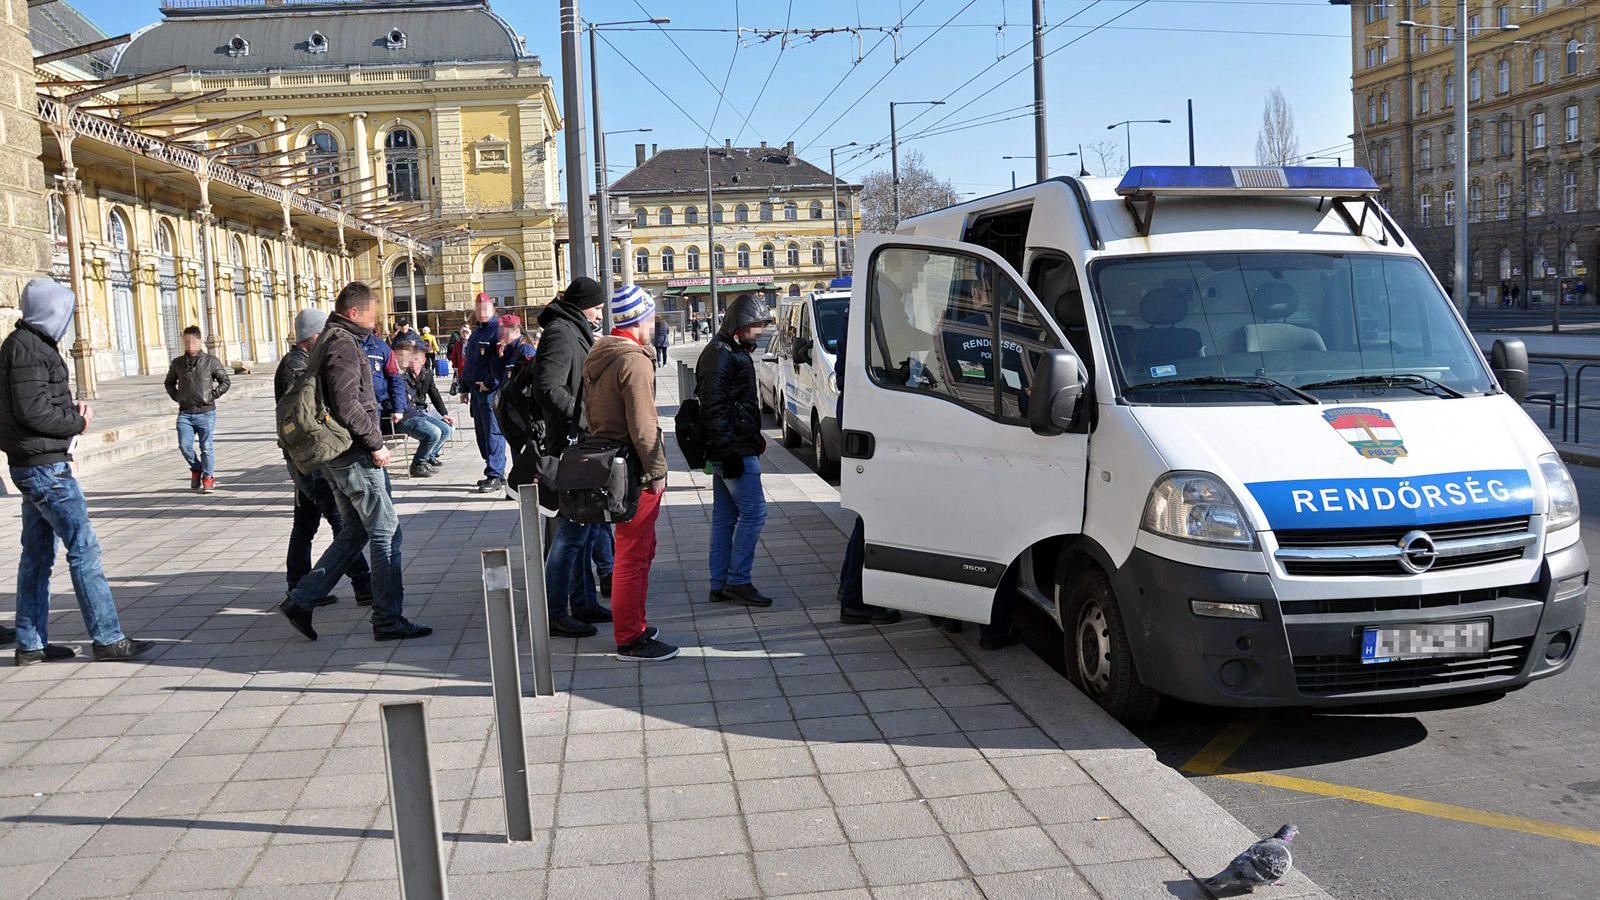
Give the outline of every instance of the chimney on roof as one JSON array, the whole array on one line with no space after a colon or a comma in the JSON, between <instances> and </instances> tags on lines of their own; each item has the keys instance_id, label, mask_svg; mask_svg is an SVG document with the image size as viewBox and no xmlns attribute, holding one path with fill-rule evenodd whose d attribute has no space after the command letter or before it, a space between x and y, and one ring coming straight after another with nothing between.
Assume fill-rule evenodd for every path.
<instances>
[{"instance_id":1,"label":"chimney on roof","mask_svg":"<svg viewBox=\"0 0 1600 900\"><path fill-rule=\"evenodd\" d=\"M791 140L786 143L786 153L791 156L795 155L794 154L794 142Z\"/></svg>"},{"instance_id":2,"label":"chimney on roof","mask_svg":"<svg viewBox=\"0 0 1600 900\"><path fill-rule=\"evenodd\" d=\"M760 143L760 148L764 150L767 149L767 142L763 139Z\"/></svg>"},{"instance_id":3,"label":"chimney on roof","mask_svg":"<svg viewBox=\"0 0 1600 900\"><path fill-rule=\"evenodd\" d=\"M732 140L725 138L724 150L732 150Z\"/></svg>"},{"instance_id":4,"label":"chimney on roof","mask_svg":"<svg viewBox=\"0 0 1600 900\"><path fill-rule=\"evenodd\" d=\"M651 157L657 154L659 145L655 143L652 143L650 153Z\"/></svg>"},{"instance_id":5,"label":"chimney on roof","mask_svg":"<svg viewBox=\"0 0 1600 900\"><path fill-rule=\"evenodd\" d=\"M642 143L635 143L636 167L643 166L647 159L646 150L646 145Z\"/></svg>"}]
</instances>

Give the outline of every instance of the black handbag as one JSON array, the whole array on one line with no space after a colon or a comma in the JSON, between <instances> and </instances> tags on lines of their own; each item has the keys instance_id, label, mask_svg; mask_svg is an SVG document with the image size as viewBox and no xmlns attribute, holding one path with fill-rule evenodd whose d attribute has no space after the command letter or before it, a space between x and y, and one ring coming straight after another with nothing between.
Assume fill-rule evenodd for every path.
<instances>
[{"instance_id":1,"label":"black handbag","mask_svg":"<svg viewBox=\"0 0 1600 900\"><path fill-rule=\"evenodd\" d=\"M592 436L579 439L577 429L583 402L584 379L580 377L576 406L570 425L568 446L561 451L550 487L557 493L557 515L581 524L611 524L627 522L636 514L641 490L641 466L630 443Z\"/></svg>"}]
</instances>

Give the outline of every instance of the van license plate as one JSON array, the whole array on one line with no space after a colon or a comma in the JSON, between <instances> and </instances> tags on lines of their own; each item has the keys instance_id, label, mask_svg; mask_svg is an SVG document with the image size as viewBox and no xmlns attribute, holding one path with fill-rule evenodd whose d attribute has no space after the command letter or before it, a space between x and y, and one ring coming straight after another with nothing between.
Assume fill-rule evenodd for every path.
<instances>
[{"instance_id":1,"label":"van license plate","mask_svg":"<svg viewBox=\"0 0 1600 900\"><path fill-rule=\"evenodd\" d=\"M1361 660L1364 664L1439 657L1479 655L1488 652L1490 632L1490 620L1476 620L1467 622L1435 623L1388 628L1370 627L1365 629L1362 643Z\"/></svg>"}]
</instances>

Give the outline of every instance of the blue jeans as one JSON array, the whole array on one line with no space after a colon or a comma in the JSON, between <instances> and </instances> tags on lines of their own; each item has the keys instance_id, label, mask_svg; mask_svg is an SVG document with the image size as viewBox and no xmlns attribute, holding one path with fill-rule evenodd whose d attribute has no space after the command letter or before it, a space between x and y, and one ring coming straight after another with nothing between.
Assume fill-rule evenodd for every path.
<instances>
[{"instance_id":1,"label":"blue jeans","mask_svg":"<svg viewBox=\"0 0 1600 900\"><path fill-rule=\"evenodd\" d=\"M368 548L374 601L371 621L375 628L394 624L402 618L403 600L402 567L402 535L398 518L389 493L386 471L373 464L365 451L353 449L324 465L320 471L332 490L342 523L331 544L289 594L290 603L310 611L315 600L331 593L339 578L349 570L364 545Z\"/></svg>"},{"instance_id":2,"label":"blue jeans","mask_svg":"<svg viewBox=\"0 0 1600 900\"><path fill-rule=\"evenodd\" d=\"M191 472L200 471L204 477L214 477L214 435L216 420L216 410L204 413L179 413L177 419L177 432L179 448ZM198 454L195 446L198 442Z\"/></svg>"},{"instance_id":3,"label":"blue jeans","mask_svg":"<svg viewBox=\"0 0 1600 900\"><path fill-rule=\"evenodd\" d=\"M493 393L474 390L470 396L470 411L474 421L474 429L480 454L486 462L484 471L485 477L504 478L506 469L507 446L493 414L492 403Z\"/></svg>"},{"instance_id":4,"label":"blue jeans","mask_svg":"<svg viewBox=\"0 0 1600 900\"><path fill-rule=\"evenodd\" d=\"M557 520L557 526L546 557L545 576L548 608L551 617L597 611L600 607L598 587L590 571L589 565L596 528L588 524L577 523L563 518Z\"/></svg>"},{"instance_id":5,"label":"blue jeans","mask_svg":"<svg viewBox=\"0 0 1600 900\"><path fill-rule=\"evenodd\" d=\"M90 522L85 498L67 463L63 462L43 466L10 468L10 477L21 495L21 555L18 566L16 601L17 650L37 651L47 644L51 572L55 559L55 541L59 538L66 549L72 583L87 630L95 644L110 645L123 639L118 613L101 565L101 548Z\"/></svg>"},{"instance_id":6,"label":"blue jeans","mask_svg":"<svg viewBox=\"0 0 1600 900\"><path fill-rule=\"evenodd\" d=\"M864 523L861 517L857 515L845 552L840 575L839 598L842 610L858 611L865 607L863 588L864 554Z\"/></svg>"},{"instance_id":7,"label":"blue jeans","mask_svg":"<svg viewBox=\"0 0 1600 900\"><path fill-rule=\"evenodd\" d=\"M750 584L756 547L766 518L766 503L761 483L759 457L747 455L744 459L744 473L739 479L727 480L722 475L722 463L713 461L713 502L710 559L710 588L715 591L729 585Z\"/></svg>"},{"instance_id":8,"label":"blue jeans","mask_svg":"<svg viewBox=\"0 0 1600 900\"><path fill-rule=\"evenodd\" d=\"M408 416L399 423L398 430L418 440L418 448L410 465L415 466L437 456L440 450L453 433L454 428L432 412L423 411Z\"/></svg>"},{"instance_id":9,"label":"blue jeans","mask_svg":"<svg viewBox=\"0 0 1600 900\"><path fill-rule=\"evenodd\" d=\"M286 558L286 573L289 591L312 569L311 553L313 540L319 529L321 521L325 519L336 535L342 528L343 523L333 491L321 474L305 475L298 472L290 465L290 472L295 488L294 511ZM373 592L370 571L364 555L358 551L346 572L357 597L371 597Z\"/></svg>"},{"instance_id":10,"label":"blue jeans","mask_svg":"<svg viewBox=\"0 0 1600 900\"><path fill-rule=\"evenodd\" d=\"M603 577L611 574L614 570L615 542L614 533L611 524L599 524L594 527L594 538L592 544L592 558L595 568L599 575Z\"/></svg>"}]
</instances>

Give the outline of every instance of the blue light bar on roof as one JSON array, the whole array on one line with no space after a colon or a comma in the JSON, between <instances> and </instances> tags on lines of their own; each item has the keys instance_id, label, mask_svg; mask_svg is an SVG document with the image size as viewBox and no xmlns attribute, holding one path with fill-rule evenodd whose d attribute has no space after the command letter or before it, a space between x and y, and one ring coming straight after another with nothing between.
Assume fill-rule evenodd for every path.
<instances>
[{"instance_id":1,"label":"blue light bar on roof","mask_svg":"<svg viewBox=\"0 0 1600 900\"><path fill-rule=\"evenodd\" d=\"M1357 167L1244 167L1212 166L1136 166L1130 168L1115 191L1122 196L1185 196L1239 194L1254 196L1360 196L1378 193L1379 187L1366 169Z\"/></svg>"},{"instance_id":2,"label":"blue light bar on roof","mask_svg":"<svg viewBox=\"0 0 1600 900\"><path fill-rule=\"evenodd\" d=\"M828 285L829 289L850 289L852 286L852 277L849 275L845 275L831 279Z\"/></svg>"}]
</instances>

